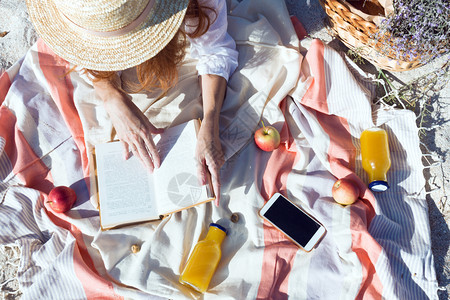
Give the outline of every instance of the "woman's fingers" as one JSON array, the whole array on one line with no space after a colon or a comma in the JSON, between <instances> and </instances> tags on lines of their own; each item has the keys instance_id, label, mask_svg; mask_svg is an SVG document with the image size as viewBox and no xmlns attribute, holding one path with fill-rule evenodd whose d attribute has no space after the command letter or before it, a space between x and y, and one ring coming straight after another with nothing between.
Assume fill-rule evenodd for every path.
<instances>
[{"instance_id":1,"label":"woman's fingers","mask_svg":"<svg viewBox=\"0 0 450 300\"><path fill-rule=\"evenodd\" d=\"M126 151L127 149L129 154L131 152L140 159L145 166L151 171L160 166L160 156L152 137L152 134L161 133L163 129L158 129L151 124L149 120L145 118L145 116L138 113L138 117L133 122L129 122L126 130L122 130L122 133L119 137L126 146Z\"/></svg>"},{"instance_id":2,"label":"woman's fingers","mask_svg":"<svg viewBox=\"0 0 450 300\"><path fill-rule=\"evenodd\" d=\"M144 143L147 150L147 151L151 157L155 168L159 168L160 166L160 156L158 151L154 142L151 134L160 134L164 131L163 129L159 129L154 126L147 120L147 127L149 134L145 135L143 138Z\"/></svg>"},{"instance_id":3,"label":"woman's fingers","mask_svg":"<svg viewBox=\"0 0 450 300\"><path fill-rule=\"evenodd\" d=\"M135 145L137 150L137 154L140 159L148 169L152 172L153 172L155 165L154 167L153 159L152 155L149 152L144 141L141 140L138 144Z\"/></svg>"},{"instance_id":4,"label":"woman's fingers","mask_svg":"<svg viewBox=\"0 0 450 300\"><path fill-rule=\"evenodd\" d=\"M131 157L131 154L132 152L128 144L124 142L120 143L123 145L123 151L124 159L127 160Z\"/></svg>"},{"instance_id":5,"label":"woman's fingers","mask_svg":"<svg viewBox=\"0 0 450 300\"><path fill-rule=\"evenodd\" d=\"M124 158L128 160L131 156L131 154L139 158L146 167L151 171L160 167L160 157L156 147L151 137L144 136L143 138L137 137L133 139L130 139L131 134L128 139L121 139L122 143L124 147Z\"/></svg>"},{"instance_id":6,"label":"woman's fingers","mask_svg":"<svg viewBox=\"0 0 450 300\"><path fill-rule=\"evenodd\" d=\"M152 167L155 168L159 168L160 166L160 157L156 147L154 143L152 138L151 137L149 138L145 138L143 141L143 147L147 156L146 160L148 157L152 162Z\"/></svg>"},{"instance_id":7,"label":"woman's fingers","mask_svg":"<svg viewBox=\"0 0 450 300\"><path fill-rule=\"evenodd\" d=\"M219 137L219 133L211 123L202 122L197 138L196 156L198 161L198 171L197 171L199 180L202 184L206 184L209 180L210 177L213 190L216 197L215 203L218 207L220 200L220 170L224 162L224 157Z\"/></svg>"},{"instance_id":8,"label":"woman's fingers","mask_svg":"<svg viewBox=\"0 0 450 300\"><path fill-rule=\"evenodd\" d=\"M145 138L143 139L137 139L133 141L127 141L122 140L123 146L124 144L125 159L129 159L131 156L131 152L134 156L138 157L145 166L147 168L152 171L156 168L160 168L160 157L155 145L151 138Z\"/></svg>"},{"instance_id":9,"label":"woman's fingers","mask_svg":"<svg viewBox=\"0 0 450 300\"><path fill-rule=\"evenodd\" d=\"M220 202L220 192L221 188L220 179L220 169L224 162L222 151L213 151L214 147L211 145L212 148L205 149L202 151L196 150L200 152L198 152L198 164L197 171L199 180L202 185L207 184L209 181L208 177L210 176L213 191L216 197L215 201L215 205L218 206Z\"/></svg>"},{"instance_id":10,"label":"woman's fingers","mask_svg":"<svg viewBox=\"0 0 450 300\"><path fill-rule=\"evenodd\" d=\"M211 179L214 192L215 196L216 196L215 201L215 205L218 206L219 206L220 200L220 186L221 188L220 179L220 169L216 166L212 166L214 167L208 167L209 170L211 174Z\"/></svg>"},{"instance_id":11,"label":"woman's fingers","mask_svg":"<svg viewBox=\"0 0 450 300\"><path fill-rule=\"evenodd\" d=\"M199 162L197 165L197 174L199 182L201 185L205 185L208 181L207 180L207 173L204 159L201 158L200 157Z\"/></svg>"},{"instance_id":12,"label":"woman's fingers","mask_svg":"<svg viewBox=\"0 0 450 300\"><path fill-rule=\"evenodd\" d=\"M201 185L205 185L209 182L208 177L210 175L212 187L215 197L215 205L218 206L220 201L220 181L219 168L216 167L218 166L208 166L205 159L200 159L199 162L197 169L197 175Z\"/></svg>"},{"instance_id":13,"label":"woman's fingers","mask_svg":"<svg viewBox=\"0 0 450 300\"><path fill-rule=\"evenodd\" d=\"M152 125L148 119L132 101L130 96L115 88L110 86L96 85L96 90L101 96L104 102L106 110L110 118L118 137L124 145L125 158L128 159L132 153L139 158L146 167L152 171L156 167L160 167L160 160L158 152L152 138L152 134L163 132Z\"/></svg>"}]
</instances>

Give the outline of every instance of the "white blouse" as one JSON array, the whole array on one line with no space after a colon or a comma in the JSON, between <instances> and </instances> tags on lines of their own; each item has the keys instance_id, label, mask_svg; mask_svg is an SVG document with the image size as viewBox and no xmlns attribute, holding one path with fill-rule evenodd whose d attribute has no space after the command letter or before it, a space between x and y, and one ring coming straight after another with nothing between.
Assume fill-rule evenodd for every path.
<instances>
[{"instance_id":1,"label":"white blouse","mask_svg":"<svg viewBox=\"0 0 450 300\"><path fill-rule=\"evenodd\" d=\"M199 75L210 74L218 75L224 77L227 81L238 65L238 54L234 40L227 32L227 8L225 0L199 0L199 4L212 8L216 13L209 13L211 21L215 21L211 25L206 33L199 37L192 39L188 37L190 44L190 51L191 57L198 60L196 68ZM185 31L188 32L193 29L189 25L194 25L186 19Z\"/></svg>"}]
</instances>

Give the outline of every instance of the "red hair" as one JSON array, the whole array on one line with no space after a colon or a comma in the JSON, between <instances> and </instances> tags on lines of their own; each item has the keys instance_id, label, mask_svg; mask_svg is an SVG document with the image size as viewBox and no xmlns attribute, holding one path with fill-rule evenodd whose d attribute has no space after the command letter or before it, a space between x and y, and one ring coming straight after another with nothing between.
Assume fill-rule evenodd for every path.
<instances>
[{"instance_id":1,"label":"red hair","mask_svg":"<svg viewBox=\"0 0 450 300\"><path fill-rule=\"evenodd\" d=\"M200 36L206 33L213 21L207 13L209 11L215 13L212 8L200 5L197 0L190 0L187 10L185 18L194 20L195 25L190 32L185 32L181 27L169 43L157 55L137 66L136 67L137 77L139 81L139 85L128 83L136 92L144 90L151 90L158 88L166 91L176 84L178 76L178 67L184 58L187 45L187 41L186 37L195 38ZM95 82L103 79L112 80L117 72L113 71L98 71L85 69L85 72L93 76Z\"/></svg>"}]
</instances>

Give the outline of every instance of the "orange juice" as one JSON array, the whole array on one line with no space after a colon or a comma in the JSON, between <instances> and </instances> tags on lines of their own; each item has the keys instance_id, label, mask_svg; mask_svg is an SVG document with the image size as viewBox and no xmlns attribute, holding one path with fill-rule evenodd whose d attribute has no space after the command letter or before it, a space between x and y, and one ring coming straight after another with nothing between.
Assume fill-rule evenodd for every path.
<instances>
[{"instance_id":1,"label":"orange juice","mask_svg":"<svg viewBox=\"0 0 450 300\"><path fill-rule=\"evenodd\" d=\"M360 139L361 144L362 166L369 176L369 187L372 191L379 192L387 190L389 187L386 174L390 167L391 163L389 149L387 132L380 128L370 128L362 132Z\"/></svg>"},{"instance_id":2,"label":"orange juice","mask_svg":"<svg viewBox=\"0 0 450 300\"><path fill-rule=\"evenodd\" d=\"M226 229L219 225L211 222L207 236L196 244L179 279L180 283L188 286L199 292L203 293L207 290L208 286L221 258L221 244L226 235Z\"/></svg>"}]
</instances>

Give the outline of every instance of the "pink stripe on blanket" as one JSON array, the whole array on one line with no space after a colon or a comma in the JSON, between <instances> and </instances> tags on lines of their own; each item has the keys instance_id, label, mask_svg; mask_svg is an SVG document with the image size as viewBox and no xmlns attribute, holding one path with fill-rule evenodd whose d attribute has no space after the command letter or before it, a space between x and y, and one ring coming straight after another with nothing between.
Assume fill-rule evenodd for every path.
<instances>
[{"instance_id":1,"label":"pink stripe on blanket","mask_svg":"<svg viewBox=\"0 0 450 300\"><path fill-rule=\"evenodd\" d=\"M83 238L82 232L75 226L68 221L64 220L67 218L64 214L48 213L49 217L55 225L64 228L72 233L76 240L76 244L74 250L74 254L73 261L75 273L80 282L82 283L87 299L124 299L115 293L112 283L101 276L96 270L94 262L89 253Z\"/></svg>"},{"instance_id":2,"label":"pink stripe on blanket","mask_svg":"<svg viewBox=\"0 0 450 300\"><path fill-rule=\"evenodd\" d=\"M115 294L112 284L105 279L101 277L98 273L93 271L95 269L88 265L86 265L86 253L83 253L86 249L75 248L74 255L74 261L75 271L77 275L82 282L87 299L124 299L124 297Z\"/></svg>"},{"instance_id":3,"label":"pink stripe on blanket","mask_svg":"<svg viewBox=\"0 0 450 300\"><path fill-rule=\"evenodd\" d=\"M47 81L49 91L69 129L80 153L83 171L86 181L89 181L89 165L82 124L73 100L73 92L74 88L69 75L71 70L69 63L56 55L42 40L38 40L37 44L40 67ZM115 294L112 283L101 277L98 273L91 257L84 242L83 236L80 230L69 222L66 216L62 214L49 213L49 216L55 224L70 231L76 239L76 244L73 261L76 275L82 284L86 295L88 299L121 299L123 298ZM90 182L86 182L88 188Z\"/></svg>"},{"instance_id":4,"label":"pink stripe on blanket","mask_svg":"<svg viewBox=\"0 0 450 300\"><path fill-rule=\"evenodd\" d=\"M324 64L324 46L321 41L316 40L311 46L305 58L314 77L314 81L311 85L301 102L310 107L317 110L316 117L324 131L326 132L330 139L330 144L328 150L328 159L333 175L339 178L345 177L354 180L358 185L361 191L360 200L351 206L351 217L350 228L352 236L352 249L357 255L362 265L362 281L357 299L381 299L381 296L383 287L374 267L382 250L382 248L368 232L368 228L371 221L375 215L374 206L376 201L373 195L367 188L364 182L353 172L355 159L356 149L353 144L348 122L345 118L328 114L328 110L327 103L323 101L327 94ZM317 97L318 101L314 101Z\"/></svg>"},{"instance_id":5,"label":"pink stripe on blanket","mask_svg":"<svg viewBox=\"0 0 450 300\"><path fill-rule=\"evenodd\" d=\"M16 125L16 117L6 106L0 106L0 113L0 136L5 139L6 142L4 150L10 161L13 169L12 172L23 185L48 193L53 186L52 183L51 175L47 167L34 152L19 129Z\"/></svg>"},{"instance_id":6,"label":"pink stripe on blanket","mask_svg":"<svg viewBox=\"0 0 450 300\"><path fill-rule=\"evenodd\" d=\"M301 103L318 111L324 113L328 113L327 94L325 83L326 83L324 61L324 46L320 40L314 39L311 44L310 48L307 53L302 63L302 70L303 72L305 67L311 74L313 80L309 88L306 93L302 98Z\"/></svg>"},{"instance_id":7,"label":"pink stripe on blanket","mask_svg":"<svg viewBox=\"0 0 450 300\"><path fill-rule=\"evenodd\" d=\"M350 164L355 161L355 149L349 131L348 124L345 119L332 115L327 115L318 113L316 116L322 127L330 137L330 143L328 153L330 166L333 174L338 178L348 178L357 183L361 191L361 199L351 206L351 215L350 228L352 236L352 249L357 255L362 265L363 278L360 290L358 295L358 299L381 299L382 285L374 267L382 250L381 246L375 240L368 231L369 225L375 215L374 206L375 199L358 176L351 171L354 167ZM339 131L339 135L334 134Z\"/></svg>"},{"instance_id":8,"label":"pink stripe on blanket","mask_svg":"<svg viewBox=\"0 0 450 300\"><path fill-rule=\"evenodd\" d=\"M288 299L288 284L289 274L292 268L298 248L280 232L264 220L263 228L264 230L264 240L265 246L262 264L261 278L257 298L260 299ZM261 194L266 201L276 192L280 192L286 196L286 186L287 178L300 157L290 133L285 122L280 133L282 142L279 148L272 152L263 175L263 180L261 188ZM280 104L282 111L285 111L286 99Z\"/></svg>"},{"instance_id":9,"label":"pink stripe on blanket","mask_svg":"<svg viewBox=\"0 0 450 300\"><path fill-rule=\"evenodd\" d=\"M78 148L81 154L83 172L87 182L89 179L89 168L88 157L86 149L82 124L73 100L73 92L74 88L69 75L71 68L69 63L56 55L40 38L37 42L39 61L39 65L47 81L50 93L67 125ZM89 181L86 186L90 186Z\"/></svg>"},{"instance_id":10,"label":"pink stripe on blanket","mask_svg":"<svg viewBox=\"0 0 450 300\"><path fill-rule=\"evenodd\" d=\"M0 105L2 104L5 99L6 96L10 86L11 86L11 81L7 72L6 71L0 74Z\"/></svg>"},{"instance_id":11,"label":"pink stripe on blanket","mask_svg":"<svg viewBox=\"0 0 450 300\"><path fill-rule=\"evenodd\" d=\"M3 106L0 109L0 136L5 139L6 143L4 147L4 152L8 157L13 168L13 172L23 185L43 192L47 195L53 186L53 181L50 171L36 155L29 145L22 133L16 126L16 117L7 107ZM112 284L98 275L93 262L88 252L81 233L77 228L65 220L67 217L63 214L56 214L50 211L48 205L44 204L48 211L48 216L54 224L70 231L75 237L77 242L75 246L74 268L78 277L83 284L88 299L98 299L99 291L102 291L102 296L111 299L117 298L113 290ZM97 283L94 286L93 282Z\"/></svg>"}]
</instances>

